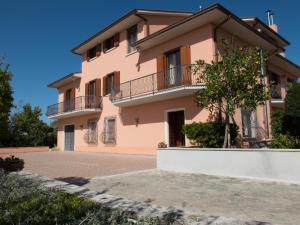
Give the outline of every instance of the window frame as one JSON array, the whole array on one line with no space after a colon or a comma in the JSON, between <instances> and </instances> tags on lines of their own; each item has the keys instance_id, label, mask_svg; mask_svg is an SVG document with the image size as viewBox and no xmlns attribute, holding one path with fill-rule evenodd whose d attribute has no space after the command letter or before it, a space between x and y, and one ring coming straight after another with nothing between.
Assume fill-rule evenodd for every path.
<instances>
[{"instance_id":1,"label":"window frame","mask_svg":"<svg viewBox=\"0 0 300 225\"><path fill-rule=\"evenodd\" d=\"M117 142L117 125L116 116L112 116L108 117L105 117L104 120L104 128L103 143L106 144L115 145ZM109 135L108 128L108 121L109 121L112 120L114 121L114 138L108 138L107 134L108 135Z\"/></svg>"},{"instance_id":2,"label":"window frame","mask_svg":"<svg viewBox=\"0 0 300 225\"><path fill-rule=\"evenodd\" d=\"M115 47L114 44L115 40L114 36L110 36L112 37L106 39L105 41L104 39L103 45L105 50L103 51L106 52L114 48ZM107 43L108 45L108 43L112 45L108 48Z\"/></svg>"},{"instance_id":3,"label":"window frame","mask_svg":"<svg viewBox=\"0 0 300 225\"><path fill-rule=\"evenodd\" d=\"M91 60L97 57L97 46L95 46L89 49L87 54L88 56L88 60ZM94 53L92 57L91 56L91 51L95 52Z\"/></svg>"},{"instance_id":4,"label":"window frame","mask_svg":"<svg viewBox=\"0 0 300 225\"><path fill-rule=\"evenodd\" d=\"M127 51L128 54L132 53L136 51L136 48L131 46L131 44L135 43L138 39L138 24L136 24L127 29L127 44L128 42ZM135 35L134 41L131 40L132 34ZM134 31L135 33L132 32Z\"/></svg>"},{"instance_id":5,"label":"window frame","mask_svg":"<svg viewBox=\"0 0 300 225\"><path fill-rule=\"evenodd\" d=\"M114 82L115 76L114 78L115 74L113 71L113 73L109 73L111 74L106 75L106 89L107 89L106 91L107 95L111 95L113 91L114 87Z\"/></svg>"},{"instance_id":6,"label":"window frame","mask_svg":"<svg viewBox=\"0 0 300 225\"><path fill-rule=\"evenodd\" d=\"M243 138L256 138L257 136L258 123L257 116L257 111L255 110L251 110L253 111L243 108L241 108L241 116L242 130L242 134ZM243 117L244 119L244 113L247 112L251 113L250 122L251 122L250 127L250 134L252 135L246 135L245 132L245 127L246 129L244 122ZM255 125L255 127L252 126L252 123L256 124ZM254 120L255 121L251 121L252 117Z\"/></svg>"},{"instance_id":7,"label":"window frame","mask_svg":"<svg viewBox=\"0 0 300 225\"><path fill-rule=\"evenodd\" d=\"M97 144L98 142L98 128L97 119L89 119L87 122L87 143L90 144ZM94 134L91 134L91 126L90 126L93 122L95 125L95 127ZM91 135L93 135L93 138L91 138ZM91 139L96 139L94 140Z\"/></svg>"}]
</instances>

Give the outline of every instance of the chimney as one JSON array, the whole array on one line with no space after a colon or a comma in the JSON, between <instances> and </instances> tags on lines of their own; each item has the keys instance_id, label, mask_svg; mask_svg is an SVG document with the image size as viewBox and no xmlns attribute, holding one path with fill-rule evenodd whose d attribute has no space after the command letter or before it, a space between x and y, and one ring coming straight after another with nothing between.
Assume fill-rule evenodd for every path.
<instances>
[{"instance_id":1,"label":"chimney","mask_svg":"<svg viewBox=\"0 0 300 225\"><path fill-rule=\"evenodd\" d=\"M267 10L266 13L267 13L268 23L269 27L273 30L278 33L278 25L274 23L274 14L271 10Z\"/></svg>"}]
</instances>

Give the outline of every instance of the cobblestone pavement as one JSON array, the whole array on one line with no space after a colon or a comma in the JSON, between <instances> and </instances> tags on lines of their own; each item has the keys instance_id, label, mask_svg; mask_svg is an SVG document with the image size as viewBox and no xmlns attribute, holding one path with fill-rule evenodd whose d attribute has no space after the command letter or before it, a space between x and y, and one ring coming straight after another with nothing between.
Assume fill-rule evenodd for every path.
<instances>
[{"instance_id":1,"label":"cobblestone pavement","mask_svg":"<svg viewBox=\"0 0 300 225\"><path fill-rule=\"evenodd\" d=\"M79 152L37 152L33 153L25 153L13 154L25 160L25 170L33 172L50 178L54 178L74 184L81 185L88 183L91 177L104 176L140 170L152 169L156 167L156 161L155 156L135 155L121 154L101 153Z\"/></svg>"},{"instance_id":2,"label":"cobblestone pavement","mask_svg":"<svg viewBox=\"0 0 300 225\"><path fill-rule=\"evenodd\" d=\"M234 218L245 221L262 221L275 224L300 225L300 185L296 185L245 179L239 179L214 176L165 172L152 170L147 172L139 172L108 177L101 177L92 179L89 183L83 186L92 190L141 202L146 202L168 208L170 206L174 207L183 211L203 215L216 215L226 217Z\"/></svg>"}]
</instances>

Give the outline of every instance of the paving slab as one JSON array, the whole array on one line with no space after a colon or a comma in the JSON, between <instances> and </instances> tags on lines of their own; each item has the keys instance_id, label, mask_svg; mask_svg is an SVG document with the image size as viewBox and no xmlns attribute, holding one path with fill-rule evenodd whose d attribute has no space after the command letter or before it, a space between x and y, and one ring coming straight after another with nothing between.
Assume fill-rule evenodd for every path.
<instances>
[{"instance_id":1,"label":"paving slab","mask_svg":"<svg viewBox=\"0 0 300 225\"><path fill-rule=\"evenodd\" d=\"M298 185L248 179L241 179L195 174L176 173L155 170L146 172L137 172L126 174L104 177L93 178L88 184L84 185L88 189L141 202L151 203L163 207L174 207L183 211L200 215L217 215L223 217L239 219L245 221L261 221L275 224L296 225L300 224L300 186Z\"/></svg>"},{"instance_id":2,"label":"paving slab","mask_svg":"<svg viewBox=\"0 0 300 225\"><path fill-rule=\"evenodd\" d=\"M33 153L19 153L14 155L25 160L25 170L45 176L50 178L54 178L59 180L78 185L87 184L92 177L113 175L132 171L152 169L156 167L156 161L155 156L141 155L118 154L106 153L78 152L35 152ZM8 155L0 154L0 157Z\"/></svg>"}]
</instances>

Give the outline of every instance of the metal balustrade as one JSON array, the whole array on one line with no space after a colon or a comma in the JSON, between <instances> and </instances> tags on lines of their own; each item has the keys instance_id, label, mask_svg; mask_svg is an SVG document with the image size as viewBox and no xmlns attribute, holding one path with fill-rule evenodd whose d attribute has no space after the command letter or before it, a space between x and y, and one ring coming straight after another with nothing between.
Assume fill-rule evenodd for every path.
<instances>
[{"instance_id":1,"label":"metal balustrade","mask_svg":"<svg viewBox=\"0 0 300 225\"><path fill-rule=\"evenodd\" d=\"M69 112L75 111L79 111L87 109L102 109L102 97L98 96L81 96L73 99L48 106L47 109L46 115L48 116L52 116Z\"/></svg>"},{"instance_id":2,"label":"metal balustrade","mask_svg":"<svg viewBox=\"0 0 300 225\"><path fill-rule=\"evenodd\" d=\"M180 66L175 66L164 71L159 72L144 76L136 79L121 83L119 87L114 90L114 94L111 98L112 101L117 101L128 98L134 97L151 93L157 93L157 92L173 88L185 86L192 86L203 85L203 83L199 80L197 75L193 73L193 65L178 65Z\"/></svg>"},{"instance_id":3,"label":"metal balustrade","mask_svg":"<svg viewBox=\"0 0 300 225\"><path fill-rule=\"evenodd\" d=\"M271 88L271 98L274 99L282 99L282 94L281 85L276 84L278 85L273 85Z\"/></svg>"}]
</instances>

